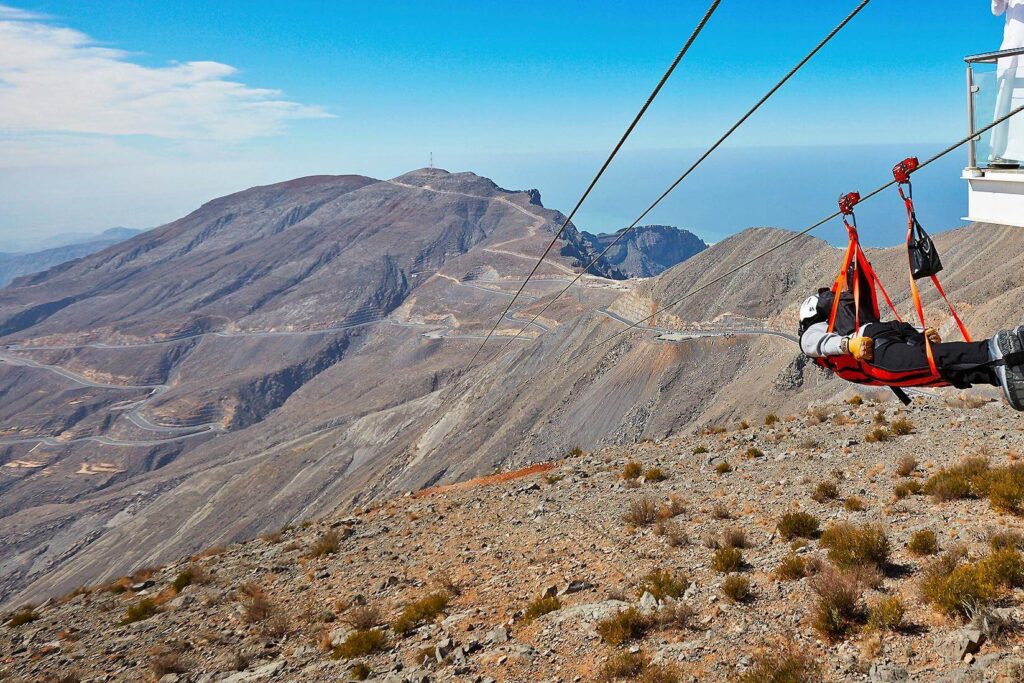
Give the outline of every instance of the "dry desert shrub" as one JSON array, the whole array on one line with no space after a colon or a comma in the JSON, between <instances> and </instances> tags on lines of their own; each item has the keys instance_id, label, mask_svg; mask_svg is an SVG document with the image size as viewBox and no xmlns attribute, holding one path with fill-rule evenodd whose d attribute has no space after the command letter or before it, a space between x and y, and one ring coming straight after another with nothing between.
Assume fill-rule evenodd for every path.
<instances>
[{"instance_id":1,"label":"dry desert shrub","mask_svg":"<svg viewBox=\"0 0 1024 683\"><path fill-rule=\"evenodd\" d=\"M658 517L658 507L654 500L647 496L643 496L631 501L627 512L625 518L626 523L636 527L644 527L655 523Z\"/></svg>"},{"instance_id":2,"label":"dry desert shrub","mask_svg":"<svg viewBox=\"0 0 1024 683\"><path fill-rule=\"evenodd\" d=\"M636 608L629 608L597 623L597 631L602 640L609 645L621 645L632 641L641 639L654 625L653 620L642 613Z\"/></svg>"},{"instance_id":3,"label":"dry desert shrub","mask_svg":"<svg viewBox=\"0 0 1024 683\"><path fill-rule=\"evenodd\" d=\"M896 468L896 474L901 477L909 477L917 468L919 464L918 460L914 457L910 455L905 455L899 461Z\"/></svg>"},{"instance_id":4,"label":"dry desert shrub","mask_svg":"<svg viewBox=\"0 0 1024 683\"><path fill-rule=\"evenodd\" d=\"M383 651L388 647L387 635L381 630L374 629L370 630L359 630L351 632L342 643L333 649L332 655L333 659L352 659Z\"/></svg>"},{"instance_id":5,"label":"dry desert shrub","mask_svg":"<svg viewBox=\"0 0 1024 683\"><path fill-rule=\"evenodd\" d=\"M743 558L740 550L732 547L721 547L715 553L711 565L712 569L721 573L727 573L739 571L742 567L743 563Z\"/></svg>"},{"instance_id":6,"label":"dry desert shrub","mask_svg":"<svg viewBox=\"0 0 1024 683\"><path fill-rule=\"evenodd\" d=\"M397 633L404 635L423 623L433 619L444 611L450 601L450 597L447 593L439 592L427 596L406 606L392 625L393 630Z\"/></svg>"},{"instance_id":7,"label":"dry desert shrub","mask_svg":"<svg viewBox=\"0 0 1024 683\"><path fill-rule=\"evenodd\" d=\"M829 526L821 535L821 545L827 549L829 559L838 566L844 568L863 566L883 567L887 562L890 549L889 542L883 528L879 525L866 524L858 526L843 521Z\"/></svg>"},{"instance_id":8,"label":"dry desert shrub","mask_svg":"<svg viewBox=\"0 0 1024 683\"><path fill-rule=\"evenodd\" d=\"M752 597L752 592L749 580L744 576L737 574L732 574L723 581L722 589L723 594L731 601L735 603L739 603L747 601Z\"/></svg>"},{"instance_id":9,"label":"dry desert shrub","mask_svg":"<svg viewBox=\"0 0 1024 683\"><path fill-rule=\"evenodd\" d=\"M524 612L524 621L528 623L546 614L556 611L562 607L561 600L554 595L549 597L541 597L537 598L528 604Z\"/></svg>"},{"instance_id":10,"label":"dry desert shrub","mask_svg":"<svg viewBox=\"0 0 1024 683\"><path fill-rule=\"evenodd\" d=\"M778 523L777 528L781 536L786 540L792 540L796 538L812 538L816 537L819 531L820 522L816 516L806 512L798 511L783 514Z\"/></svg>"},{"instance_id":11,"label":"dry desert shrub","mask_svg":"<svg viewBox=\"0 0 1024 683\"><path fill-rule=\"evenodd\" d=\"M812 492L812 499L820 503L824 503L828 501L835 500L839 495L838 487L835 482L826 480L819 483Z\"/></svg>"},{"instance_id":12,"label":"dry desert shrub","mask_svg":"<svg viewBox=\"0 0 1024 683\"><path fill-rule=\"evenodd\" d=\"M654 570L646 575L639 584L638 591L641 596L645 593L649 593L658 600L674 599L680 597L690 585L690 581L686 576L667 570Z\"/></svg>"},{"instance_id":13,"label":"dry desert shrub","mask_svg":"<svg viewBox=\"0 0 1024 683\"><path fill-rule=\"evenodd\" d=\"M740 683L815 683L821 680L819 670L813 659L803 649L792 643L780 646L774 644L764 648L754 655L752 664L738 679Z\"/></svg>"},{"instance_id":14,"label":"dry desert shrub","mask_svg":"<svg viewBox=\"0 0 1024 683\"><path fill-rule=\"evenodd\" d=\"M918 557L937 554L939 549L937 537L934 531L927 529L915 532L911 537L907 545L908 551L912 554Z\"/></svg>"}]
</instances>

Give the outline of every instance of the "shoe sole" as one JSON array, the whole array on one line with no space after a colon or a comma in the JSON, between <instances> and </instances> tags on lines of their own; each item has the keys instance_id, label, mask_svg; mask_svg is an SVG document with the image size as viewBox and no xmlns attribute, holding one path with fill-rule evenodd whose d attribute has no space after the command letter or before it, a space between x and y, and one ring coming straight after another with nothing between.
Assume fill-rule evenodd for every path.
<instances>
[{"instance_id":1,"label":"shoe sole","mask_svg":"<svg viewBox=\"0 0 1024 683\"><path fill-rule=\"evenodd\" d=\"M995 368L1008 402L1015 410L1024 411L1024 369L1019 365L999 365ZM993 340L993 348L997 353L998 359L1000 360L1012 354L1020 353L1024 347L1017 330L1011 331L1005 330L998 333Z\"/></svg>"}]
</instances>

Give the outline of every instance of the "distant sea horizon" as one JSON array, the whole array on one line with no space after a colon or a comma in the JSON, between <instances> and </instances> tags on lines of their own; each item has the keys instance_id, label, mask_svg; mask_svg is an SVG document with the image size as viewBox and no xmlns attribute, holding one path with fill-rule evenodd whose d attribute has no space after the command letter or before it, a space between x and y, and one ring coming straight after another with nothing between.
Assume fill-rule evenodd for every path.
<instances>
[{"instance_id":1,"label":"distant sea horizon","mask_svg":"<svg viewBox=\"0 0 1024 683\"><path fill-rule=\"evenodd\" d=\"M689 230L711 244L751 227L776 227L800 231L836 210L837 197L852 190L865 194L892 179L891 167L912 154L923 160L943 148L944 144L899 145L747 147L719 150L640 223L669 225ZM629 224L698 157L702 149L624 151L614 162L574 220L575 227L593 233L613 233ZM526 154L440 160L438 165L452 172L471 170L510 190L539 189L545 207L569 212L605 157L603 152L581 152L549 155ZM933 233L966 226L967 182L960 177L966 162L966 148L952 152L913 177L920 221ZM904 207L894 187L863 204L857 212L862 242L868 246L891 246L904 240L906 227ZM811 233L836 245L845 244L846 231L838 218Z\"/></svg>"}]
</instances>

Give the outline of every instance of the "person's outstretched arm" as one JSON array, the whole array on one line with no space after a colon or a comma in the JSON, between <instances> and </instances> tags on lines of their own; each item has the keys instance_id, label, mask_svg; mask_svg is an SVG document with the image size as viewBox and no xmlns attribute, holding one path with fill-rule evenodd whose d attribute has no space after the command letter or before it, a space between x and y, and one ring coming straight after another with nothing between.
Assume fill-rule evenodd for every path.
<instances>
[{"instance_id":1,"label":"person's outstretched arm","mask_svg":"<svg viewBox=\"0 0 1024 683\"><path fill-rule=\"evenodd\" d=\"M833 332L829 332L827 323L822 322L810 326L803 334L800 339L801 351L810 358L818 358L830 356L845 355L848 351L844 346L844 337Z\"/></svg>"},{"instance_id":2,"label":"person's outstretched arm","mask_svg":"<svg viewBox=\"0 0 1024 683\"><path fill-rule=\"evenodd\" d=\"M1007 0L992 0L992 13L997 16L1004 14L1007 8Z\"/></svg>"}]
</instances>

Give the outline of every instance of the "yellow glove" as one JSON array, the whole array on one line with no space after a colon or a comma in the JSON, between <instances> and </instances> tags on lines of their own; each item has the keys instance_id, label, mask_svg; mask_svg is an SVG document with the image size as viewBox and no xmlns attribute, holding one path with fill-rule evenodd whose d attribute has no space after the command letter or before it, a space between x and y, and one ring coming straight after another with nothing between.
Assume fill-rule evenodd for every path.
<instances>
[{"instance_id":1,"label":"yellow glove","mask_svg":"<svg viewBox=\"0 0 1024 683\"><path fill-rule=\"evenodd\" d=\"M929 342L933 344L937 344L942 343L942 339L938 331L934 328L927 328L924 333Z\"/></svg>"},{"instance_id":2,"label":"yellow glove","mask_svg":"<svg viewBox=\"0 0 1024 683\"><path fill-rule=\"evenodd\" d=\"M849 353L858 361L864 362L873 360L873 349L874 343L872 338L863 336L855 336L850 338L848 343Z\"/></svg>"}]
</instances>

